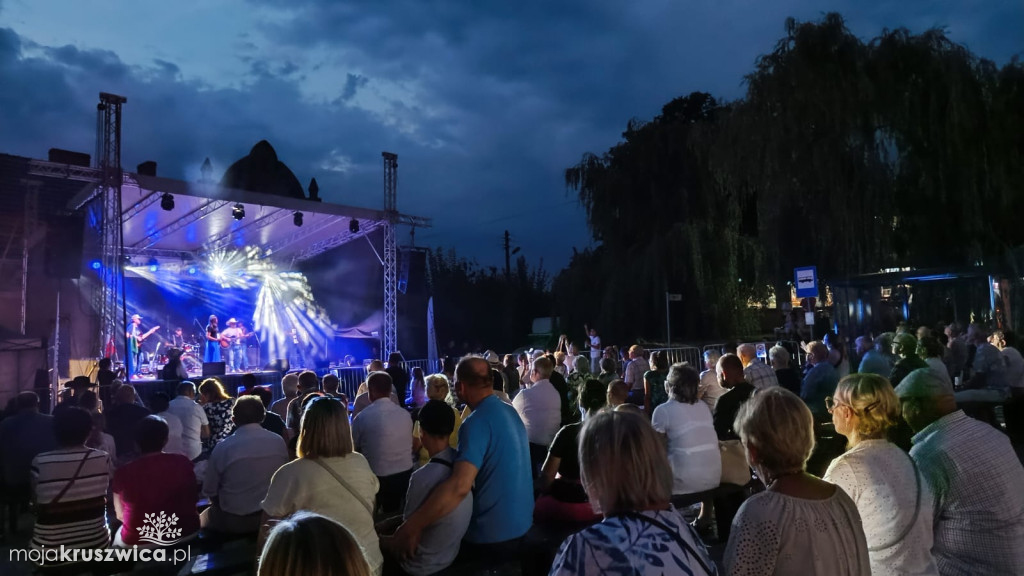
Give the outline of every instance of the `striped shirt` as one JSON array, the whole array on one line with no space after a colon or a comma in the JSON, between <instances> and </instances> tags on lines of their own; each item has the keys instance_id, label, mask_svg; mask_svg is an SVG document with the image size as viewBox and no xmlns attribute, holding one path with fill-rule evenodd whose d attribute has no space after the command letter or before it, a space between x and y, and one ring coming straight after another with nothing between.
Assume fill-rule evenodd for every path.
<instances>
[{"instance_id":1,"label":"striped shirt","mask_svg":"<svg viewBox=\"0 0 1024 576\"><path fill-rule=\"evenodd\" d=\"M61 449L40 454L33 459L31 469L32 480L37 508L37 518L32 539L33 548L47 547L90 548L107 547L110 537L106 522L105 508L111 468L110 456L104 451L80 447ZM64 494L56 504L52 502L63 490Z\"/></svg>"}]
</instances>

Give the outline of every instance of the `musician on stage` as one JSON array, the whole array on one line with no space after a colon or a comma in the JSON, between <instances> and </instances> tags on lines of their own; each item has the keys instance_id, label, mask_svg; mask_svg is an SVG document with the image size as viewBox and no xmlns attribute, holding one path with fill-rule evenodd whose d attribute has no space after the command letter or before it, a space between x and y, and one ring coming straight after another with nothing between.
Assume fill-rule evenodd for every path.
<instances>
[{"instance_id":1,"label":"musician on stage","mask_svg":"<svg viewBox=\"0 0 1024 576\"><path fill-rule=\"evenodd\" d=\"M252 333L247 330L244 322L239 320L236 325L239 332L239 336L234 346L237 351L237 359L236 368L240 371L246 371L250 369L247 353L249 339Z\"/></svg>"},{"instance_id":2,"label":"musician on stage","mask_svg":"<svg viewBox=\"0 0 1024 576\"><path fill-rule=\"evenodd\" d=\"M142 317L138 314L131 315L131 323L127 332L128 342L128 352L126 355L128 363L128 375L129 381L140 373L142 354L141 346L145 339L159 329L159 326L155 326L145 333L141 332L141 323Z\"/></svg>"},{"instance_id":3,"label":"musician on stage","mask_svg":"<svg viewBox=\"0 0 1024 576\"><path fill-rule=\"evenodd\" d=\"M221 362L221 341L219 337L218 320L215 315L210 315L205 335L206 338L203 362Z\"/></svg>"},{"instance_id":4,"label":"musician on stage","mask_svg":"<svg viewBox=\"0 0 1024 576\"><path fill-rule=\"evenodd\" d=\"M236 372L240 370L239 366L242 364L242 355L240 347L243 331L239 329L237 320L232 318L227 321L227 327L221 334L221 340L227 342L227 367L229 371Z\"/></svg>"},{"instance_id":5,"label":"musician on stage","mask_svg":"<svg viewBox=\"0 0 1024 576\"><path fill-rule=\"evenodd\" d=\"M187 343L183 334L183 327L177 327L171 337L170 344L171 348L176 348L180 350L184 351Z\"/></svg>"}]
</instances>

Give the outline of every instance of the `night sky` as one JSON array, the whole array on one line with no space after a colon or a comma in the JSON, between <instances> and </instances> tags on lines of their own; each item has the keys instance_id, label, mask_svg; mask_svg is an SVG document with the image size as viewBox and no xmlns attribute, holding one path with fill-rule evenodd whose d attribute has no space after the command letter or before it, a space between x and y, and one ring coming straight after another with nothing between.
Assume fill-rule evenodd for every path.
<instances>
[{"instance_id":1,"label":"night sky","mask_svg":"<svg viewBox=\"0 0 1024 576\"><path fill-rule=\"evenodd\" d=\"M488 266L502 262L501 235L508 228L527 259L555 271L566 264L572 249L591 245L582 210L563 184L563 171L588 151L600 153L616 142L630 117L649 119L670 99L699 89L728 100L743 96L743 78L784 33L784 19L815 20L828 11L840 11L855 34L870 39L884 28L907 27L916 33L937 25L976 54L1002 64L1024 51L1024 2L1017 0L756 1L752 0L519 1L421 0L342 2L331 0L239 0L148 2L101 0L0 0L0 152L43 158L50 146L94 152L96 95L102 90L126 96L123 161L130 169L143 160L157 160L161 176L197 180L202 159L210 156L217 176L261 139L268 139L304 185L315 176L326 201L372 207L382 206L381 149L399 153L399 209L434 219L435 229L416 232L417 245L452 247Z\"/></svg>"}]
</instances>

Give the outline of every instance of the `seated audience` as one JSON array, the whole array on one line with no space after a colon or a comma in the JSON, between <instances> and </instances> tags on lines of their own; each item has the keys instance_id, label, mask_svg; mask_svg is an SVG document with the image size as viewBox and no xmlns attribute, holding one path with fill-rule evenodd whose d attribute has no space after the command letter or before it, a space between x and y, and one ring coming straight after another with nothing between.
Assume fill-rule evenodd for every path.
<instances>
[{"instance_id":1,"label":"seated audience","mask_svg":"<svg viewBox=\"0 0 1024 576\"><path fill-rule=\"evenodd\" d=\"M604 520L569 537L562 543L550 572L554 576L601 574L686 574L705 576L716 574L714 564L696 533L687 523L682 514L671 506L672 474L662 445L652 427L641 414L605 410L595 415L584 423L581 433L579 454L582 480L591 501L596 503L604 516Z\"/></svg>"},{"instance_id":2,"label":"seated audience","mask_svg":"<svg viewBox=\"0 0 1024 576\"><path fill-rule=\"evenodd\" d=\"M308 394L320 391L320 383L318 378L315 373L309 370L306 370L298 374L298 392L295 398L289 402L287 414L285 420L287 428L297 434L300 424L300 414L304 401Z\"/></svg>"},{"instance_id":3,"label":"seated audience","mask_svg":"<svg viewBox=\"0 0 1024 576\"><path fill-rule=\"evenodd\" d=\"M283 397L274 402L269 406L269 411L275 413L284 423L287 419L288 411L288 405L298 394L298 374L294 373L288 373L282 379L281 384Z\"/></svg>"},{"instance_id":4,"label":"seated audience","mask_svg":"<svg viewBox=\"0 0 1024 576\"><path fill-rule=\"evenodd\" d=\"M889 380L893 386L897 386L907 374L914 370L921 368L927 368L928 364L917 354L917 338L912 334L905 332L896 335L893 341L892 352L898 358L889 376Z\"/></svg>"},{"instance_id":5,"label":"seated audience","mask_svg":"<svg viewBox=\"0 0 1024 576\"><path fill-rule=\"evenodd\" d=\"M169 404L167 411L178 417L182 424L182 442L183 454L192 461L202 454L202 442L210 436L209 420L203 408L195 402L196 392L195 385L189 381L185 381L177 386L177 395Z\"/></svg>"},{"instance_id":6,"label":"seated audience","mask_svg":"<svg viewBox=\"0 0 1024 576\"><path fill-rule=\"evenodd\" d=\"M378 480L380 488L377 494L377 505L386 514L397 513L402 507L402 500L407 490L413 466L412 451L412 421L408 412L390 400L390 394L393 388L391 377L388 372L375 372L368 376L368 388L371 404L352 420L352 438L355 450L365 456Z\"/></svg>"},{"instance_id":7,"label":"seated audience","mask_svg":"<svg viewBox=\"0 0 1024 576\"><path fill-rule=\"evenodd\" d=\"M871 347L864 352L858 369L858 373L866 373L875 374L887 378L891 375L894 363L891 353L894 335L891 333L884 333L874 340L867 338L865 345L870 343Z\"/></svg>"},{"instance_id":8,"label":"seated audience","mask_svg":"<svg viewBox=\"0 0 1024 576\"><path fill-rule=\"evenodd\" d=\"M684 364L674 364L670 369L664 385L668 392L669 398L667 402L655 409L652 419L653 428L666 437L668 458L673 474L672 496L703 492L718 487L722 474L722 462L712 415L706 404L698 401L699 375L695 370Z\"/></svg>"},{"instance_id":9,"label":"seated audience","mask_svg":"<svg viewBox=\"0 0 1024 576\"><path fill-rule=\"evenodd\" d=\"M352 416L353 420L360 412L371 404L368 391L368 385L365 380L357 390L357 395L353 403ZM378 360L374 360L367 366L368 375L377 372L384 371L384 364ZM395 403L401 406L396 390L393 386L390 398Z\"/></svg>"},{"instance_id":10,"label":"seated audience","mask_svg":"<svg viewBox=\"0 0 1024 576\"><path fill-rule=\"evenodd\" d=\"M349 529L330 518L304 510L278 522L270 532L259 559L258 576L369 576L373 573L365 558L358 541Z\"/></svg>"},{"instance_id":11,"label":"seated audience","mask_svg":"<svg viewBox=\"0 0 1024 576\"><path fill-rule=\"evenodd\" d=\"M871 573L875 576L911 574L920 575L938 575L930 550L932 546L932 494L927 484L923 482L913 461L908 454L886 439L888 432L900 417L899 401L888 381L874 374L855 374L841 380L829 406L836 432L848 438L848 451L831 462L823 480L836 484L852 498L860 513L868 547ZM942 376L949 377L943 366Z\"/></svg>"},{"instance_id":12,"label":"seated audience","mask_svg":"<svg viewBox=\"0 0 1024 576\"><path fill-rule=\"evenodd\" d=\"M141 456L116 470L111 487L117 518L123 523L114 540L114 545L121 547L141 546L164 546L194 537L199 531L199 516L196 510L198 490L192 464L185 456L178 454L169 454L162 451L168 440L168 426L160 416L150 415L137 422L134 437ZM151 535L139 530L150 524L146 516L157 517L164 514L169 517L177 515L176 529L181 529L180 536Z\"/></svg>"},{"instance_id":13,"label":"seated audience","mask_svg":"<svg viewBox=\"0 0 1024 576\"><path fill-rule=\"evenodd\" d=\"M791 361L791 356L789 351L784 347L780 345L776 345L769 349L769 360L772 368L775 372L777 380L779 385L794 393L799 395L801 387L801 377L797 370L790 365Z\"/></svg>"},{"instance_id":14,"label":"seated audience","mask_svg":"<svg viewBox=\"0 0 1024 576\"><path fill-rule=\"evenodd\" d=\"M151 407L154 414L160 417L166 422L169 431L168 436L168 441L164 451L171 454L180 454L185 455L184 440L183 441L184 427L182 420L175 414L169 411L170 401L169 397L164 392L158 392L153 395L151 401Z\"/></svg>"},{"instance_id":15,"label":"seated audience","mask_svg":"<svg viewBox=\"0 0 1024 576\"><path fill-rule=\"evenodd\" d=\"M266 414L264 405L258 397L248 395L237 399L232 410L232 420L236 431L214 448L207 464L203 486L203 494L210 499L210 505L200 516L201 526L217 532L232 533L257 533L261 516L261 502L266 494L273 474L289 460L287 447L282 437L263 428L262 423Z\"/></svg>"},{"instance_id":16,"label":"seated audience","mask_svg":"<svg viewBox=\"0 0 1024 576\"><path fill-rule=\"evenodd\" d=\"M610 409L615 409L626 403L628 399L629 389L623 380L617 378L608 384L606 395L607 404Z\"/></svg>"},{"instance_id":17,"label":"seated audience","mask_svg":"<svg viewBox=\"0 0 1024 576\"><path fill-rule=\"evenodd\" d=\"M85 444L86 447L101 450L105 452L112 457L116 452L116 445L113 437L105 432L106 426L105 418L103 412L92 412L91 414L93 425L90 435Z\"/></svg>"},{"instance_id":18,"label":"seated audience","mask_svg":"<svg viewBox=\"0 0 1024 576\"><path fill-rule=\"evenodd\" d=\"M410 517L427 499L436 486L451 476L457 452L449 446L449 438L454 428L455 415L448 404L440 400L431 400L420 409L421 441L432 457L427 464L412 474L409 484L403 519ZM410 558L400 560L401 569L406 573L415 576L425 576L445 569L456 559L460 546L460 542L468 527L473 513L473 494L468 494L454 510L424 529L416 554ZM381 540L382 549L388 550L392 541L388 536Z\"/></svg>"},{"instance_id":19,"label":"seated audience","mask_svg":"<svg viewBox=\"0 0 1024 576\"><path fill-rule=\"evenodd\" d=\"M111 540L106 521L107 490L110 482L111 458L107 453L83 446L93 427L92 418L88 411L77 407L70 407L53 417L53 436L58 449L37 454L31 461L31 481L36 517L31 542L32 549L50 548L83 549L107 548Z\"/></svg>"},{"instance_id":20,"label":"seated audience","mask_svg":"<svg viewBox=\"0 0 1024 576\"><path fill-rule=\"evenodd\" d=\"M323 515L345 526L354 535L373 574L380 575L383 560L373 520L374 499L379 487L379 482L364 456L353 451L352 435L346 406L336 399L327 397L314 397L300 418L300 429L297 446L297 458L281 467L273 476L262 506L264 512L260 530L265 530L269 521L284 518L298 511L308 511Z\"/></svg>"},{"instance_id":21,"label":"seated audience","mask_svg":"<svg viewBox=\"0 0 1024 576\"><path fill-rule=\"evenodd\" d=\"M450 402L451 398L449 382L444 374L438 373L425 377L426 392L429 399L442 401L449 405L454 415L455 421L454 427L450 437L449 443L452 448L457 448L458 442L458 431L462 421L461 414ZM419 421L413 425L413 451L419 454L419 465L422 466L426 464L430 457L426 449L421 443L420 438Z\"/></svg>"},{"instance_id":22,"label":"seated audience","mask_svg":"<svg viewBox=\"0 0 1024 576\"><path fill-rule=\"evenodd\" d=\"M829 330L824 335L822 341L829 350L828 362L836 369L837 375L842 378L850 374L850 362L846 346L842 337L838 335L835 331Z\"/></svg>"},{"instance_id":23,"label":"seated audience","mask_svg":"<svg viewBox=\"0 0 1024 576\"><path fill-rule=\"evenodd\" d=\"M718 399L713 416L713 425L719 440L734 440L739 438L733 428L736 415L741 405L747 401L755 391L754 387L745 381L742 363L736 355L730 353L720 357L716 369L720 387L728 391Z\"/></svg>"},{"instance_id":24,"label":"seated audience","mask_svg":"<svg viewBox=\"0 0 1024 576\"><path fill-rule=\"evenodd\" d=\"M728 391L720 385L716 367L721 356L721 352L716 349L709 349L704 351L703 355L705 368L700 374L699 396L701 400L705 402L714 414L718 399Z\"/></svg>"},{"instance_id":25,"label":"seated audience","mask_svg":"<svg viewBox=\"0 0 1024 576\"><path fill-rule=\"evenodd\" d=\"M151 413L147 408L136 404L136 391L132 385L121 385L114 394L114 406L105 412L107 431L114 437L117 450L115 461L119 463L128 461L139 454L135 445L134 434L136 424Z\"/></svg>"},{"instance_id":26,"label":"seated audience","mask_svg":"<svg viewBox=\"0 0 1024 576\"><path fill-rule=\"evenodd\" d=\"M284 438L286 429L285 423L277 414L270 410L272 396L272 392L267 388L262 386L255 386L247 393L258 398L265 407L265 415L261 425L264 429L274 433Z\"/></svg>"},{"instance_id":27,"label":"seated audience","mask_svg":"<svg viewBox=\"0 0 1024 576\"><path fill-rule=\"evenodd\" d=\"M645 394L644 405L648 417L650 418L655 408L667 401L669 396L665 384L666 378L669 372L669 365L665 356L664 352L659 350L652 353L650 359L650 370L643 374Z\"/></svg>"},{"instance_id":28,"label":"seated audience","mask_svg":"<svg viewBox=\"0 0 1024 576\"><path fill-rule=\"evenodd\" d=\"M38 454L56 449L58 445L54 433L52 416L39 413L39 396L33 391L22 391L12 400L17 412L0 421L0 478L3 482L0 492L0 502L6 504L10 525L14 526L22 508L27 506L31 499L31 463Z\"/></svg>"},{"instance_id":29,"label":"seated audience","mask_svg":"<svg viewBox=\"0 0 1024 576\"><path fill-rule=\"evenodd\" d=\"M583 422L569 424L561 428L553 440L542 468L537 487L542 494L535 504L534 511L534 522L542 523L588 522L597 518L581 482L578 454L579 434L584 422L591 418L606 406L606 387L598 380L592 378L584 382L579 397L580 410L583 416ZM578 356L577 361L586 357Z\"/></svg>"},{"instance_id":30,"label":"seated audience","mask_svg":"<svg viewBox=\"0 0 1024 576\"><path fill-rule=\"evenodd\" d=\"M927 368L911 372L894 391L901 401L902 416L916 433L910 453L934 495L934 524L932 553L940 574L1024 574L1024 507L1024 470L1006 435L986 423L970 418L957 408L952 389Z\"/></svg>"},{"instance_id":31,"label":"seated audience","mask_svg":"<svg viewBox=\"0 0 1024 576\"><path fill-rule=\"evenodd\" d=\"M533 383L518 394L512 404L526 428L530 451L533 475L535 477L547 453L548 448L561 425L562 413L561 396L550 381L553 370L550 360L545 356L533 361Z\"/></svg>"},{"instance_id":32,"label":"seated audience","mask_svg":"<svg viewBox=\"0 0 1024 576\"><path fill-rule=\"evenodd\" d=\"M814 417L798 396L778 386L758 392L741 406L735 420L735 428L746 450L748 461L765 483L767 490L754 495L744 502L733 521L724 559L726 573L732 576L775 574L799 574L803 576L870 576L871 572L865 535L856 505L842 489L806 473L805 466L814 445Z\"/></svg>"},{"instance_id":33,"label":"seated audience","mask_svg":"<svg viewBox=\"0 0 1024 576\"><path fill-rule=\"evenodd\" d=\"M988 341L988 332L981 324L972 323L969 327L967 333L967 343L974 348L974 353L970 378L962 384L964 389L956 394L957 403L976 402L1000 403L1004 401L1008 395L1007 364L999 349Z\"/></svg>"},{"instance_id":34,"label":"seated audience","mask_svg":"<svg viewBox=\"0 0 1024 576\"><path fill-rule=\"evenodd\" d=\"M217 444L229 436L233 431L233 426L231 422L231 412L235 399L229 396L220 381L214 378L208 378L199 385L200 404L208 419L210 435L205 447L208 452Z\"/></svg>"},{"instance_id":35,"label":"seated audience","mask_svg":"<svg viewBox=\"0 0 1024 576\"><path fill-rule=\"evenodd\" d=\"M348 399L346 395L340 392L340 380L338 376L332 373L325 374L321 381L324 394L338 399L347 405L348 403Z\"/></svg>"},{"instance_id":36,"label":"seated audience","mask_svg":"<svg viewBox=\"0 0 1024 576\"><path fill-rule=\"evenodd\" d=\"M1006 381L1012 396L1019 396L1024 390L1024 359L1017 347L1017 341L1016 334L1011 331L995 330L989 338L989 342L999 350L1006 365Z\"/></svg>"},{"instance_id":37,"label":"seated audience","mask_svg":"<svg viewBox=\"0 0 1024 576\"><path fill-rule=\"evenodd\" d=\"M839 380L838 373L835 368L828 360L829 350L823 343L816 341L810 343L807 347L807 361L811 368L805 376L802 383L800 396L807 405L815 419L815 422L825 422L830 419L825 404L825 398L831 396L834 392Z\"/></svg>"},{"instance_id":38,"label":"seated audience","mask_svg":"<svg viewBox=\"0 0 1024 576\"><path fill-rule=\"evenodd\" d=\"M953 383L949 375L948 370L943 360L946 349L935 336L926 336L918 341L916 353L935 373L952 387Z\"/></svg>"},{"instance_id":39,"label":"seated audience","mask_svg":"<svg viewBox=\"0 0 1024 576\"><path fill-rule=\"evenodd\" d=\"M759 390L769 387L779 385L776 374L773 369L758 358L756 347L752 344L743 344L737 347L737 354L744 366L744 379Z\"/></svg>"}]
</instances>

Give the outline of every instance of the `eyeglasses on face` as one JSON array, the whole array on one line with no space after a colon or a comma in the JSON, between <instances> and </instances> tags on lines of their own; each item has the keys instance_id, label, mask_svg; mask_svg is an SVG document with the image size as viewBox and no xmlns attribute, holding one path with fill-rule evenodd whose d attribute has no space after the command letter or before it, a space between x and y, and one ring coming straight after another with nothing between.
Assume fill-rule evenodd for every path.
<instances>
[{"instance_id":1,"label":"eyeglasses on face","mask_svg":"<svg viewBox=\"0 0 1024 576\"><path fill-rule=\"evenodd\" d=\"M825 399L825 405L828 412L831 413L839 406L848 406L843 403L836 400L834 396L826 396Z\"/></svg>"}]
</instances>

